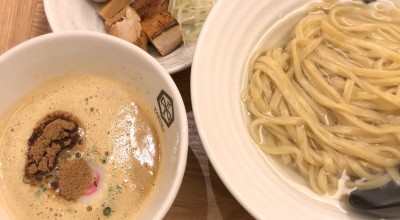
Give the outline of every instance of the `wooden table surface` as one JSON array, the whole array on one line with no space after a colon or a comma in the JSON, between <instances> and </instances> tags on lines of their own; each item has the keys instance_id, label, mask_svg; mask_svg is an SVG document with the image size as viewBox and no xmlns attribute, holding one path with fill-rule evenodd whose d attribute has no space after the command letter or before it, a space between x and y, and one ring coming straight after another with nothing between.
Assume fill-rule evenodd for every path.
<instances>
[{"instance_id":1,"label":"wooden table surface","mask_svg":"<svg viewBox=\"0 0 400 220\"><path fill-rule=\"evenodd\" d=\"M189 144L189 150L186 170L180 190L174 203L164 219L253 219L233 197L223 184L210 163L204 150L201 144ZM31 38L51 32L51 30L46 19L42 0L0 0L0 55L15 46ZM182 95L187 111L191 113L190 82L190 68L171 75L177 85ZM191 139L189 143L195 143L198 139L194 125L190 126Z\"/></svg>"}]
</instances>

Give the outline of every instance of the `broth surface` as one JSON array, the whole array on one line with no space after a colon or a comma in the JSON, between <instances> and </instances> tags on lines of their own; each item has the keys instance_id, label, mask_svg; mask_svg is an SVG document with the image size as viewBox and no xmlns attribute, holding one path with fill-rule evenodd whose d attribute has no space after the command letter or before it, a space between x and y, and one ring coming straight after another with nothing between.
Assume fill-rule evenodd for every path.
<instances>
[{"instance_id":1,"label":"broth surface","mask_svg":"<svg viewBox=\"0 0 400 220\"><path fill-rule=\"evenodd\" d=\"M1 165L0 194L2 201L14 219L124 219L134 217L137 212L156 184L163 142L161 128L151 107L136 91L124 84L112 79L89 74L77 74L55 79L40 86L31 92L16 104L17 110L4 116L0 119L6 126L0 130L0 159ZM100 181L97 187L97 192L89 196L84 196L76 201L68 201L59 196L47 186L37 187L23 182L24 169L28 147L27 141L38 122L48 114L56 111L62 111L71 113L80 120L80 133L83 138L83 142L74 148L66 151L67 160L82 158L86 160L92 168L100 174ZM106 218L104 211L110 212Z\"/></svg>"}]
</instances>

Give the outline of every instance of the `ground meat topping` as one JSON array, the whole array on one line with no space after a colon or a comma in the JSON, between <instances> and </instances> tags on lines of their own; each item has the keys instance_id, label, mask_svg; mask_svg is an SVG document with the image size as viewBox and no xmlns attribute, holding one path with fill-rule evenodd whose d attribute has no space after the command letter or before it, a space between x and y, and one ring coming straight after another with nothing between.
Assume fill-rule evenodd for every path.
<instances>
[{"instance_id":1,"label":"ground meat topping","mask_svg":"<svg viewBox=\"0 0 400 220\"><path fill-rule=\"evenodd\" d=\"M59 183L60 195L69 200L75 200L81 196L86 190L88 186L91 182L93 178L92 177L91 169L84 159L74 159L64 164L60 167L58 176L59 180L58 185Z\"/></svg>"},{"instance_id":2,"label":"ground meat topping","mask_svg":"<svg viewBox=\"0 0 400 220\"><path fill-rule=\"evenodd\" d=\"M54 169L57 163L59 153L65 149L70 149L76 145L80 138L78 131L79 127L78 120L70 114L65 112L55 112L46 116L38 125L34 130L31 136L28 140L29 150L28 148L27 160L25 168L25 177L29 179L34 183L37 181L42 179Z\"/></svg>"}]
</instances>

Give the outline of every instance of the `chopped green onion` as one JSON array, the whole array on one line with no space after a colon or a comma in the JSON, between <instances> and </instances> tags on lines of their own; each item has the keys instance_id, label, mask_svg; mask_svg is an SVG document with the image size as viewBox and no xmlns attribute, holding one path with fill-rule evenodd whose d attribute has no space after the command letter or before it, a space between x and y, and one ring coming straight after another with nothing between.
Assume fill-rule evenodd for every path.
<instances>
[{"instance_id":1,"label":"chopped green onion","mask_svg":"<svg viewBox=\"0 0 400 220\"><path fill-rule=\"evenodd\" d=\"M23 183L28 184L32 183L31 182L30 178L29 180L25 175L23 178Z\"/></svg>"},{"instance_id":2,"label":"chopped green onion","mask_svg":"<svg viewBox=\"0 0 400 220\"><path fill-rule=\"evenodd\" d=\"M103 214L105 216L109 216L111 213L111 208L110 207L106 207L105 209L104 207Z\"/></svg>"}]
</instances>

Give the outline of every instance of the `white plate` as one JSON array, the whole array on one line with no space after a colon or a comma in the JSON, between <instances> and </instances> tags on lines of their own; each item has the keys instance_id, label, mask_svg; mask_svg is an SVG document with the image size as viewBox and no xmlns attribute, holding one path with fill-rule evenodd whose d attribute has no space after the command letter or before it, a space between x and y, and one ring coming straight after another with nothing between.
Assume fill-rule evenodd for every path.
<instances>
[{"instance_id":1,"label":"white plate","mask_svg":"<svg viewBox=\"0 0 400 220\"><path fill-rule=\"evenodd\" d=\"M243 82L248 79L245 75L246 65L250 56L260 44L272 46L283 38L287 38L289 31L306 11L306 5L312 0L276 0L222 0L216 5L206 21L199 39L192 66L191 93L194 114L199 133L207 154L215 169L227 187L238 201L257 219L354 219L365 218L342 208L337 200L317 196L301 181L297 180L296 175L278 164L268 156L264 155L253 142L249 134L246 123L246 113L240 99L240 94L243 87ZM261 43L262 38L267 39ZM270 34L266 35L270 29Z\"/></svg>"},{"instance_id":2,"label":"white plate","mask_svg":"<svg viewBox=\"0 0 400 220\"><path fill-rule=\"evenodd\" d=\"M46 15L53 32L67 31L72 30L85 30L105 33L104 29L104 25L101 18L96 13L96 9L101 4L96 3L91 0L43 0ZM162 58L155 50L150 51L150 54L171 74L181 70L191 65L195 46L186 47L183 45L170 54Z\"/></svg>"}]
</instances>

